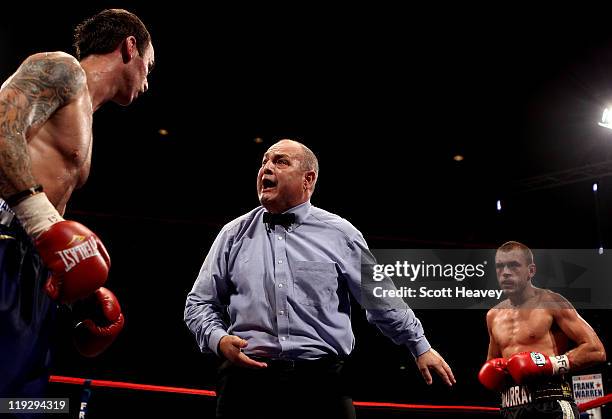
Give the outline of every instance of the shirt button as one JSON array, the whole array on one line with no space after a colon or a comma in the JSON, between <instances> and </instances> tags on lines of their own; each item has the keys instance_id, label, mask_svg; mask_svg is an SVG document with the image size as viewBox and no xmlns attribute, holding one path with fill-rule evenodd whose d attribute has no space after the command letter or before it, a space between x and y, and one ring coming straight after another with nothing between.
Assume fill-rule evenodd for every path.
<instances>
[{"instance_id":1,"label":"shirt button","mask_svg":"<svg viewBox=\"0 0 612 419\"><path fill-rule=\"evenodd\" d=\"M284 313L283 309L282 311L281 309L279 312L279 316L280 314L282 316Z\"/></svg>"},{"instance_id":2,"label":"shirt button","mask_svg":"<svg viewBox=\"0 0 612 419\"><path fill-rule=\"evenodd\" d=\"M278 236L278 240L282 240L284 238L282 236Z\"/></svg>"},{"instance_id":3,"label":"shirt button","mask_svg":"<svg viewBox=\"0 0 612 419\"><path fill-rule=\"evenodd\" d=\"M282 341L286 341L287 338L284 336L282 337L281 338Z\"/></svg>"},{"instance_id":4,"label":"shirt button","mask_svg":"<svg viewBox=\"0 0 612 419\"><path fill-rule=\"evenodd\" d=\"M282 260L278 260L278 264L282 264L284 262Z\"/></svg>"},{"instance_id":5,"label":"shirt button","mask_svg":"<svg viewBox=\"0 0 612 419\"><path fill-rule=\"evenodd\" d=\"M279 288L282 288L283 286L282 282L281 284L280 282L278 285Z\"/></svg>"}]
</instances>

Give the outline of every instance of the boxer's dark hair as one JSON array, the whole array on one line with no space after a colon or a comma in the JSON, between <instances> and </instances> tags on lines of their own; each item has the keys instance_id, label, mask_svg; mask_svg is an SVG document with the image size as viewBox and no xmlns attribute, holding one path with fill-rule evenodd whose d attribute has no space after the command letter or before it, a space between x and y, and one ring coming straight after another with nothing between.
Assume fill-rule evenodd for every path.
<instances>
[{"instance_id":1,"label":"boxer's dark hair","mask_svg":"<svg viewBox=\"0 0 612 419\"><path fill-rule=\"evenodd\" d=\"M497 250L497 252L509 252L516 249L521 250L523 253L527 262L529 265L534 263L534 259L533 254L529 247L528 247L522 243L515 241L508 241L500 246Z\"/></svg>"},{"instance_id":2,"label":"boxer's dark hair","mask_svg":"<svg viewBox=\"0 0 612 419\"><path fill-rule=\"evenodd\" d=\"M91 17L85 20L76 27L74 33L74 45L77 59L81 60L92 54L106 54L114 51L123 40L130 36L134 36L136 40L136 45L139 53L142 57L145 49L151 41L151 37L144 23L135 14L123 9L106 9Z\"/></svg>"}]
</instances>

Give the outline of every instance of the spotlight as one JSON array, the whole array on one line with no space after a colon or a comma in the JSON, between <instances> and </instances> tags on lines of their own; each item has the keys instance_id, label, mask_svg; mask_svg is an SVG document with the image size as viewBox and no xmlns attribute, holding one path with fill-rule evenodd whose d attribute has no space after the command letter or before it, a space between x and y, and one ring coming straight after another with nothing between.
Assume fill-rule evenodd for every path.
<instances>
[{"instance_id":1,"label":"spotlight","mask_svg":"<svg viewBox=\"0 0 612 419\"><path fill-rule=\"evenodd\" d=\"M603 112L601 120L598 124L599 125L605 128L612 129L612 112L608 109L610 108L605 108Z\"/></svg>"}]
</instances>

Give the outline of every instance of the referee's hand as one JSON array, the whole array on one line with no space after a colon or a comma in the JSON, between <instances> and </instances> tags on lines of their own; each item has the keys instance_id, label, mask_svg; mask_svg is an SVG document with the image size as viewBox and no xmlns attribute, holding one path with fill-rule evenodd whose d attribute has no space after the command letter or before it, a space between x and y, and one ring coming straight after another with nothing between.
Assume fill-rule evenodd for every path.
<instances>
[{"instance_id":1,"label":"referee's hand","mask_svg":"<svg viewBox=\"0 0 612 419\"><path fill-rule=\"evenodd\" d=\"M252 359L242 352L242 349L248 345L247 341L238 337L239 336L226 335L219 340L219 352L229 361L238 366L256 369L266 368L267 364L263 362L259 362Z\"/></svg>"}]
</instances>

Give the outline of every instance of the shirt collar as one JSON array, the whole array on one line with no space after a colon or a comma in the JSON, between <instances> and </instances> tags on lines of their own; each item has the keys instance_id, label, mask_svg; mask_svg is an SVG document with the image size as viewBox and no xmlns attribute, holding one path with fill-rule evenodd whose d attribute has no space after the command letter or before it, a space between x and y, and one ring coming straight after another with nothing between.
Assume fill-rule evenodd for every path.
<instances>
[{"instance_id":1,"label":"shirt collar","mask_svg":"<svg viewBox=\"0 0 612 419\"><path fill-rule=\"evenodd\" d=\"M309 200L303 203L296 206L284 212L285 213L294 213L296 216L296 225L300 225L304 222L308 215L312 206Z\"/></svg>"},{"instance_id":2,"label":"shirt collar","mask_svg":"<svg viewBox=\"0 0 612 419\"><path fill-rule=\"evenodd\" d=\"M308 199L307 201L289 209L282 213L291 213L295 214L296 218L295 223L287 230L292 230L304 222L308 216L310 212L312 205ZM264 212L268 212L268 211L264 209Z\"/></svg>"}]
</instances>

